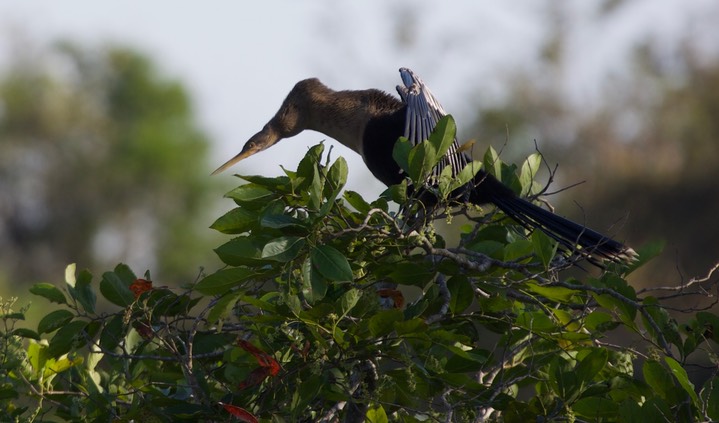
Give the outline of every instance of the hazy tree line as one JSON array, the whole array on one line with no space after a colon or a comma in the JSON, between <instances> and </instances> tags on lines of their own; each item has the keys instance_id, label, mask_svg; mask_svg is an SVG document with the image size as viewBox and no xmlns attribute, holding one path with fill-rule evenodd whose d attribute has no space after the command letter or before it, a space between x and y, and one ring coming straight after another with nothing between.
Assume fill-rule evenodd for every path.
<instances>
[{"instance_id":1,"label":"hazy tree line","mask_svg":"<svg viewBox=\"0 0 719 423\"><path fill-rule=\"evenodd\" d=\"M149 58L131 49L117 46L90 47L61 43L55 46L17 49L8 66L0 71L0 254L0 283L8 284L57 279L67 263L77 262L80 267L97 268L128 260L146 267L166 277L193 277L208 257L208 200L216 197L217 187L212 185L206 159L210 141L197 124L191 99L182 84L159 71Z\"/></svg>"}]
</instances>

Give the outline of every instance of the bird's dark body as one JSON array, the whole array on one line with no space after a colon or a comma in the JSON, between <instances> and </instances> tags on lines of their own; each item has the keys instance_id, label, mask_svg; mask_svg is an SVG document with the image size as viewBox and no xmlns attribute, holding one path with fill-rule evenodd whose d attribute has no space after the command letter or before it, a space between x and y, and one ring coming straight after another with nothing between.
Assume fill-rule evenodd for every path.
<instances>
[{"instance_id":1,"label":"bird's dark body","mask_svg":"<svg viewBox=\"0 0 719 423\"><path fill-rule=\"evenodd\" d=\"M517 196L511 189L483 170L480 170L475 177L469 191L468 202L478 205L493 204L509 216L528 229L539 228L567 248L573 248L578 245L587 252L591 252L606 258L620 255L626 249L624 245L588 228L553 213ZM362 141L364 153L364 161L371 173L379 180L388 186L400 183L404 177L393 157L393 150L396 142L404 133L407 105L388 95L383 101L386 112L369 120L365 128ZM433 201L423 194L422 199L426 201Z\"/></svg>"},{"instance_id":2,"label":"bird's dark body","mask_svg":"<svg viewBox=\"0 0 719 423\"><path fill-rule=\"evenodd\" d=\"M379 116L370 120L366 126L363 136L363 151L368 152L372 152L372 154L364 154L364 161L368 168L376 178L386 185L393 185L401 182L404 177L400 172L399 165L393 160L393 149L395 143L403 134L406 111L406 107L400 102L393 98L398 104L398 109L394 112Z\"/></svg>"},{"instance_id":3,"label":"bird's dark body","mask_svg":"<svg viewBox=\"0 0 719 423\"><path fill-rule=\"evenodd\" d=\"M368 168L376 178L388 186L400 183L404 177L393 157L394 144L403 135L414 144L426 139L440 118L446 114L440 104L420 79L410 69L402 68L400 72L404 86L398 86L399 99L377 89L345 91L332 90L313 77L297 83L273 118L247 142L239 154L219 168L218 172L241 160L267 148L284 138L289 138L307 129L319 131L337 140L361 154ZM491 203L527 229L539 229L560 243L565 250L576 251L591 259L606 259L614 261L632 261L637 254L630 248L601 234L555 214L519 197L508 187L481 169L470 183L456 192L455 199L479 205ZM436 176L446 166L451 167L455 176L470 160L455 141L436 169ZM434 200L423 192L421 199L427 205Z\"/></svg>"},{"instance_id":4,"label":"bird's dark body","mask_svg":"<svg viewBox=\"0 0 719 423\"><path fill-rule=\"evenodd\" d=\"M388 186L400 183L405 176L401 173L400 168L393 158L393 151L395 143L403 134L405 124L406 106L392 97L391 99L397 102L398 109L394 112L373 118L366 125L363 137L363 151L373 153L364 155L365 164L375 177ZM475 204L483 204L492 203L497 199L507 197L516 197L512 190L481 169L474 179L475 188L470 193L469 201Z\"/></svg>"}]
</instances>

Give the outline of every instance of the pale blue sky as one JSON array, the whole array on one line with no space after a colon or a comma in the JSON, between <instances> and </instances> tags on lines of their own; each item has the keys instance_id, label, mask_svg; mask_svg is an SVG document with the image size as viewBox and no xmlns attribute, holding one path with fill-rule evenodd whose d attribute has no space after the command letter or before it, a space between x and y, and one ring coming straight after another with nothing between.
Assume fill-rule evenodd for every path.
<instances>
[{"instance_id":1,"label":"pale blue sky","mask_svg":"<svg viewBox=\"0 0 719 423\"><path fill-rule=\"evenodd\" d=\"M5 61L9 35L18 34L41 43L61 37L93 44L108 41L126 43L149 53L167 74L178 77L186 83L196 101L201 124L216 142L212 156L213 164L219 164L236 153L244 142L272 116L286 94L296 81L315 75L336 89L380 88L392 92L399 81L397 69L401 66L413 67L430 86L448 111L457 117L461 133L463 122L473 115L471 107L500 98L506 89L507 76L519 69L537 66L538 49L549 30L545 17L552 8L561 8L564 16L563 28L569 35L565 53L568 61L561 75L563 95L587 109L606 86L606 77L623 73L629 48L637 40L652 38L670 50L683 34L698 44L715 49L718 35L719 8L714 0L630 0L605 19L596 19L601 1L514 1L492 2L467 0L447 2L366 0L359 2L328 1L194 2L125 0L121 2L29 0L0 0L0 65ZM307 148L325 137L316 133L308 133L274 147L274 155L256 155L231 170L241 173L279 174L281 164L292 169ZM350 159L350 188L372 195L384 188L367 173L357 156L335 144L335 152ZM394 21L400 15L407 24L407 44L397 45ZM528 140L527 153L533 151L533 141ZM542 78L542 68L536 68L538 78Z\"/></svg>"}]
</instances>

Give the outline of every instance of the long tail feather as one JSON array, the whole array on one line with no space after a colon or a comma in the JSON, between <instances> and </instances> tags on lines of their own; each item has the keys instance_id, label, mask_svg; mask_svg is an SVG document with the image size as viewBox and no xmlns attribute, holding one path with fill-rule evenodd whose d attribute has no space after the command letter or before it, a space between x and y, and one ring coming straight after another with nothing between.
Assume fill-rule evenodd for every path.
<instances>
[{"instance_id":1,"label":"long tail feather","mask_svg":"<svg viewBox=\"0 0 719 423\"><path fill-rule=\"evenodd\" d=\"M602 259L617 262L630 262L636 260L637 256L635 251L621 243L586 227L564 218L518 197L510 196L503 196L492 200L497 207L510 217L527 228L538 228L561 244L566 249L594 259Z\"/></svg>"}]
</instances>

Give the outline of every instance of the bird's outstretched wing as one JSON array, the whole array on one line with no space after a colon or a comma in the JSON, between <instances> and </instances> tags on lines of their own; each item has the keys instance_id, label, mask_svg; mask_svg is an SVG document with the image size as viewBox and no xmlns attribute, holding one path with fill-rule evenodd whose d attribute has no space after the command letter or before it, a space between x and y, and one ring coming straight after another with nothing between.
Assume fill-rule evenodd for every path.
<instances>
[{"instance_id":1,"label":"bird's outstretched wing","mask_svg":"<svg viewBox=\"0 0 719 423\"><path fill-rule=\"evenodd\" d=\"M414 72L407 68L401 68L400 73L404 86L398 85L397 90L402 100L407 106L404 135L413 145L417 145L423 141L427 140L440 119L447 114L439 102L424 83ZM460 147L455 137L452 145L433 171L430 181L436 181L443 169L449 165L452 169L452 175L456 176L468 162L468 157L459 151Z\"/></svg>"}]
</instances>

